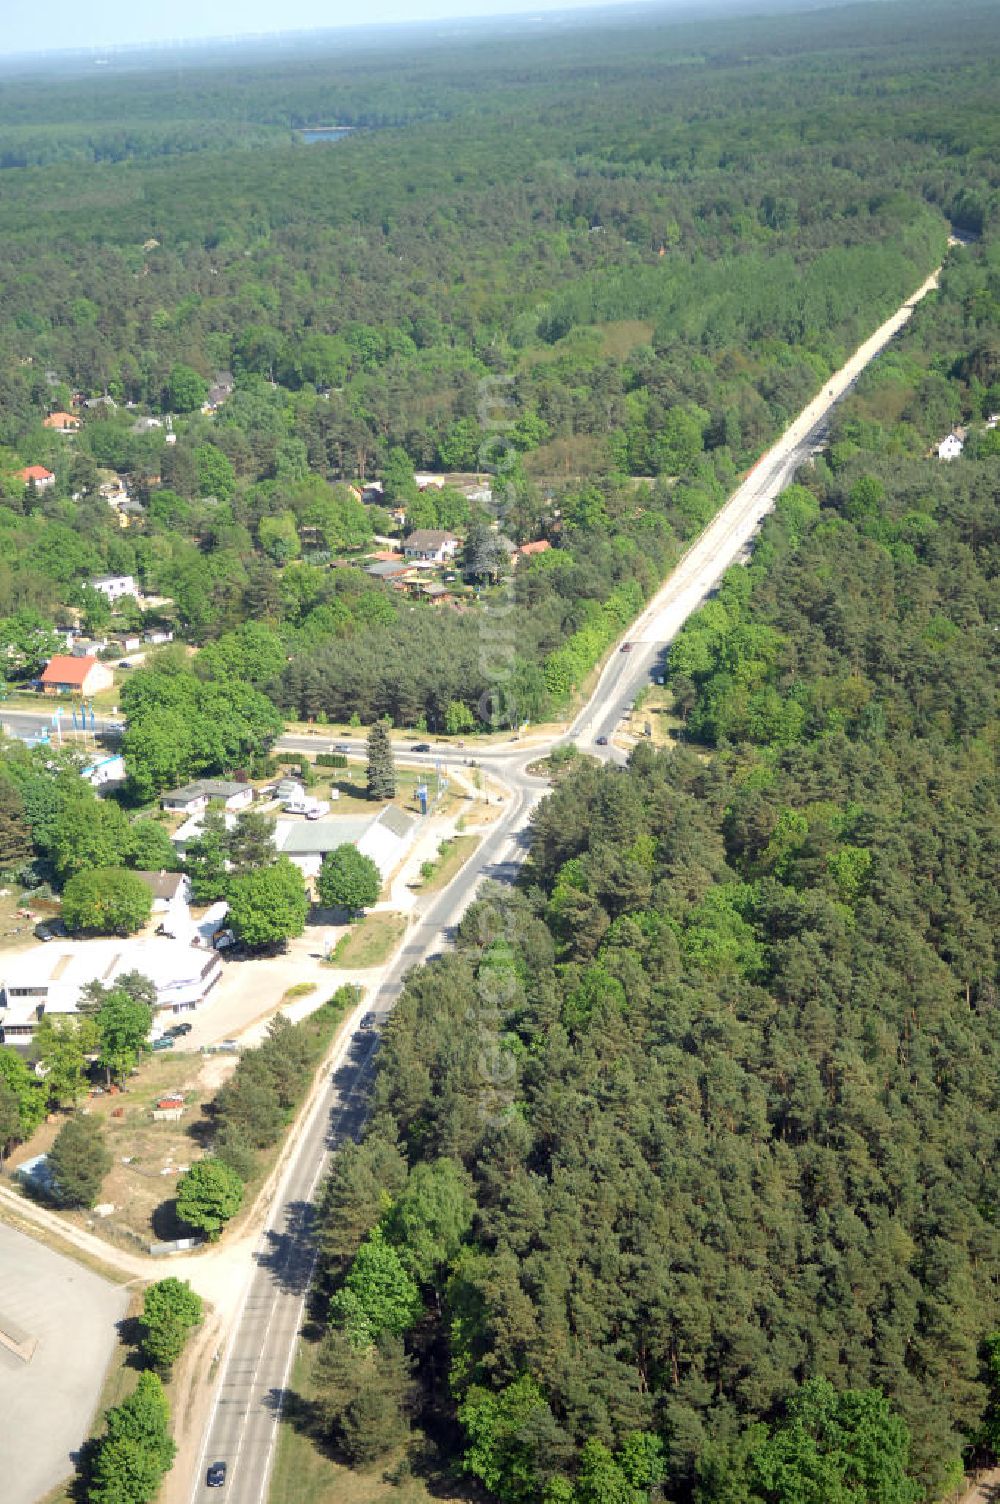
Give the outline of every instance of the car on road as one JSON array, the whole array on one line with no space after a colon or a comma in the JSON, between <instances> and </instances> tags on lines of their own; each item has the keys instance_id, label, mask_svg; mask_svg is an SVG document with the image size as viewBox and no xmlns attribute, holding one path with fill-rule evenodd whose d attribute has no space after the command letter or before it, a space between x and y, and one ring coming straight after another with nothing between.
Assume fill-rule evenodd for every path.
<instances>
[{"instance_id":1,"label":"car on road","mask_svg":"<svg viewBox=\"0 0 1000 1504\"><path fill-rule=\"evenodd\" d=\"M360 1029L367 1031L374 1029L376 1022L376 1014L371 1011L364 1013L360 1022Z\"/></svg>"},{"instance_id":2,"label":"car on road","mask_svg":"<svg viewBox=\"0 0 1000 1504\"><path fill-rule=\"evenodd\" d=\"M210 1465L207 1471L206 1480L207 1486L211 1488L220 1488L225 1485L227 1474L227 1464L223 1461L219 1461Z\"/></svg>"},{"instance_id":3,"label":"car on road","mask_svg":"<svg viewBox=\"0 0 1000 1504\"><path fill-rule=\"evenodd\" d=\"M411 751L421 753L429 753L432 749L430 743L422 742L412 745L410 749Z\"/></svg>"},{"instance_id":4,"label":"car on road","mask_svg":"<svg viewBox=\"0 0 1000 1504\"><path fill-rule=\"evenodd\" d=\"M595 743L598 746L607 746L609 743L609 738L605 735L601 735L596 738Z\"/></svg>"},{"instance_id":5,"label":"car on road","mask_svg":"<svg viewBox=\"0 0 1000 1504\"><path fill-rule=\"evenodd\" d=\"M175 1039L167 1035L158 1038L153 1041L151 1047L154 1052L169 1050L175 1048Z\"/></svg>"},{"instance_id":6,"label":"car on road","mask_svg":"<svg viewBox=\"0 0 1000 1504\"><path fill-rule=\"evenodd\" d=\"M128 660L120 660L117 666L121 670L130 670L132 666L131 662Z\"/></svg>"},{"instance_id":7,"label":"car on road","mask_svg":"<svg viewBox=\"0 0 1000 1504\"><path fill-rule=\"evenodd\" d=\"M351 751L351 747L346 742L337 742L333 744L333 751L340 753L348 753Z\"/></svg>"},{"instance_id":8,"label":"car on road","mask_svg":"<svg viewBox=\"0 0 1000 1504\"><path fill-rule=\"evenodd\" d=\"M621 646L620 651L624 653L631 652L633 644L630 642L624 642Z\"/></svg>"}]
</instances>

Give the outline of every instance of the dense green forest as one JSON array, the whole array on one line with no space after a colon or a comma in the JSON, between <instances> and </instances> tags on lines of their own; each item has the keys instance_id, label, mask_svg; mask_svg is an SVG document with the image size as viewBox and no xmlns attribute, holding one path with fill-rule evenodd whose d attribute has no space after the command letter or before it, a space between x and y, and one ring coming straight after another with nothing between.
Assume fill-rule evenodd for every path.
<instances>
[{"instance_id":1,"label":"dense green forest","mask_svg":"<svg viewBox=\"0 0 1000 1504\"><path fill-rule=\"evenodd\" d=\"M324 1193L313 1390L293 1412L337 1456L370 1463L422 1436L435 1461L508 1504L910 1504L944 1497L1000 1440L997 1190L1000 795L997 784L1000 343L998 24L995 5L858 5L783 18L629 24L298 58L39 80L11 77L0 95L0 630L9 681L30 682L55 644L51 625L173 625L180 639L121 687L132 806L189 777L262 762L287 714L462 730L560 710L731 487L842 358L946 256L941 288L838 408L825 449L783 496L754 549L672 644L663 667L679 728L671 750L640 746L624 772L569 755L536 818L522 884L485 889L445 956L412 975L384 1035L369 1132L339 1156ZM5 864L59 885L87 868L169 866L160 826L82 788L69 758L8 750L0 790ZM438 525L462 535L448 606L403 596L363 568L385 537ZM489 472L507 449L494 510L457 487L420 492L415 471ZM514 601L513 665L500 688L482 650L485 612ZM133 573L148 602L111 608L87 583L100 572ZM305 146L296 128L341 122L358 128L335 145ZM99 488L121 475L135 504L124 525ZM549 543L514 572L504 541ZM962 458L940 463L934 446L960 426ZM50 411L80 417L72 435L43 426ZM376 477L384 490L374 506L349 485ZM37 463L55 477L40 491L20 471ZM223 372L233 388L203 411Z\"/></svg>"},{"instance_id":2,"label":"dense green forest","mask_svg":"<svg viewBox=\"0 0 1000 1504\"><path fill-rule=\"evenodd\" d=\"M746 567L735 567L670 648L664 664L680 727L672 750L639 745L626 772L570 757L533 823L531 852L518 889L487 888L461 924L453 951L413 974L386 1030L368 1136L337 1161L325 1193L325 1332L315 1352L313 1424L318 1443L361 1461L378 1454L361 1420L376 1413L387 1450L415 1423L436 1452L503 1501L636 1504L653 1493L687 1504L907 1504L949 1496L969 1463L996 1454L1000 1423L997 1195L1000 935L999 633L1000 444L984 420L1000 410L1000 251L989 223L978 242L953 253L940 287L837 411L826 447L782 496ZM961 460L944 464L933 448L960 421L967 439Z\"/></svg>"},{"instance_id":3,"label":"dense green forest","mask_svg":"<svg viewBox=\"0 0 1000 1504\"><path fill-rule=\"evenodd\" d=\"M546 537L556 557L524 571L514 687L492 715L546 716L582 678L637 597L645 595L732 483L833 368L941 260L949 221L978 232L996 205L995 17L991 6L968 5L961 25L940 27L934 6L878 7L763 22L621 25L518 37L299 58L72 75L49 87L13 76L0 97L0 171L5 247L0 286L0 620L7 641L24 632L24 612L101 614L85 583L98 572L131 572L144 592L169 599L176 628L198 645L261 622L291 663L266 685L280 708L306 715L386 715L443 730L452 701L478 716L489 686L477 666L479 617L498 585L487 573L452 611L410 607L360 569L375 536L399 531L384 508L355 505L340 483L393 476L385 498L408 503L405 527L489 523L464 497L434 509L399 469L488 470L498 457L487 381L504 383L502 527L514 542ZM125 530L97 488L111 472L125 476L136 506ZM336 145L304 146L294 128L339 120L359 128ZM82 430L69 438L42 426L48 410L68 410L76 395ZM199 410L216 373L230 371L237 389L214 413ZM25 489L19 470L32 463L52 469L54 486ZM414 634L421 646L417 681L406 674Z\"/></svg>"}]
</instances>

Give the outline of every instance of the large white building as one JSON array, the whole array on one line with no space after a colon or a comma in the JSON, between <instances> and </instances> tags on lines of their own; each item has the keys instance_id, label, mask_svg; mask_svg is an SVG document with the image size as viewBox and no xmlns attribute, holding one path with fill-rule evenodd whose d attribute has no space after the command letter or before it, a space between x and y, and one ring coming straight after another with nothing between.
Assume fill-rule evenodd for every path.
<instances>
[{"instance_id":1,"label":"large white building","mask_svg":"<svg viewBox=\"0 0 1000 1504\"><path fill-rule=\"evenodd\" d=\"M90 581L91 588L103 594L111 604L126 596L139 597L135 579L132 575L108 575L95 578Z\"/></svg>"},{"instance_id":2,"label":"large white building","mask_svg":"<svg viewBox=\"0 0 1000 1504\"><path fill-rule=\"evenodd\" d=\"M5 960L0 998L0 1024L6 1044L29 1044L44 1014L75 1015L83 989L94 980L109 988L122 974L135 971L148 978L155 986L157 1013L179 1014L194 1010L203 1002L220 979L222 967L219 955L209 947L186 944L171 939L151 939L62 942L53 941Z\"/></svg>"},{"instance_id":3,"label":"large white building","mask_svg":"<svg viewBox=\"0 0 1000 1504\"><path fill-rule=\"evenodd\" d=\"M295 863L307 878L316 878L325 856L342 844L354 844L359 852L374 861L383 879L389 878L402 861L418 827L418 818L390 804L373 816L335 816L313 822L302 822L281 818L275 823L275 847Z\"/></svg>"}]
</instances>

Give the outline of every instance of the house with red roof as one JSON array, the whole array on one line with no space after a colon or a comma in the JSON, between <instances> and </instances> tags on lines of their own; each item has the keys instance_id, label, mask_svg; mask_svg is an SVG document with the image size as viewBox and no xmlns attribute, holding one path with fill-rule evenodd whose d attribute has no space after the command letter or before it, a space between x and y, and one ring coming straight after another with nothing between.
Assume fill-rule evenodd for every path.
<instances>
[{"instance_id":1,"label":"house with red roof","mask_svg":"<svg viewBox=\"0 0 1000 1504\"><path fill-rule=\"evenodd\" d=\"M43 693L51 695L71 693L86 696L90 696L113 686L114 678L112 670L93 656L76 657L68 655L55 655L50 660L40 678L39 685Z\"/></svg>"},{"instance_id":2,"label":"house with red roof","mask_svg":"<svg viewBox=\"0 0 1000 1504\"><path fill-rule=\"evenodd\" d=\"M549 540L538 540L521 545L516 551L516 559L533 557L544 553L550 550L551 546Z\"/></svg>"},{"instance_id":3,"label":"house with red roof","mask_svg":"<svg viewBox=\"0 0 1000 1504\"><path fill-rule=\"evenodd\" d=\"M19 473L19 477L25 485L31 483L36 490L44 490L55 484L55 475L43 466L39 465L33 465L24 468Z\"/></svg>"},{"instance_id":4,"label":"house with red roof","mask_svg":"<svg viewBox=\"0 0 1000 1504\"><path fill-rule=\"evenodd\" d=\"M43 420L43 427L64 434L76 433L81 427L80 419L66 412L58 411L52 413Z\"/></svg>"}]
</instances>

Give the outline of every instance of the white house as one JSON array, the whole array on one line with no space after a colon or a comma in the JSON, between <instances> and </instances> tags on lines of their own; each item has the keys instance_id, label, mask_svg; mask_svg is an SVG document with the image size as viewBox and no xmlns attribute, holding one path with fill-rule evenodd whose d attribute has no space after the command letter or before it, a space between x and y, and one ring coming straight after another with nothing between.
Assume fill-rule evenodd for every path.
<instances>
[{"instance_id":1,"label":"white house","mask_svg":"<svg viewBox=\"0 0 1000 1504\"><path fill-rule=\"evenodd\" d=\"M415 834L418 824L417 818L394 806L388 804L370 825L357 844L358 851L374 861L384 879L391 875L398 865Z\"/></svg>"},{"instance_id":2,"label":"white house","mask_svg":"<svg viewBox=\"0 0 1000 1504\"><path fill-rule=\"evenodd\" d=\"M384 880L395 871L417 829L417 819L394 806L387 806L376 817L336 816L309 823L280 819L276 822L274 839L277 849L292 860L308 879L318 875L324 856L343 844L351 844L374 861Z\"/></svg>"},{"instance_id":3,"label":"white house","mask_svg":"<svg viewBox=\"0 0 1000 1504\"><path fill-rule=\"evenodd\" d=\"M956 459L963 453L964 441L957 433L951 433L938 445L937 453L940 460L949 461Z\"/></svg>"},{"instance_id":4,"label":"white house","mask_svg":"<svg viewBox=\"0 0 1000 1504\"><path fill-rule=\"evenodd\" d=\"M36 491L44 490L52 487L55 483L55 474L42 465L31 465L19 471L19 477L24 485L31 484Z\"/></svg>"},{"instance_id":5,"label":"white house","mask_svg":"<svg viewBox=\"0 0 1000 1504\"><path fill-rule=\"evenodd\" d=\"M138 597L138 591L134 577L130 575L110 575L96 578L90 581L91 588L103 594L112 603L125 596L133 596Z\"/></svg>"},{"instance_id":6,"label":"white house","mask_svg":"<svg viewBox=\"0 0 1000 1504\"><path fill-rule=\"evenodd\" d=\"M176 1014L191 1011L201 1005L220 979L222 968L217 952L167 938L127 940L97 940L82 942L50 942L24 953L6 958L0 990L0 1025L5 1043L29 1044L44 1014L75 1015L84 986L96 980L109 987L124 973L137 972L151 981L156 989L156 1012Z\"/></svg>"},{"instance_id":7,"label":"white house","mask_svg":"<svg viewBox=\"0 0 1000 1504\"><path fill-rule=\"evenodd\" d=\"M135 875L145 883L153 897L152 914L158 917L165 934L174 938L190 938L193 927L190 911L190 879L184 874L178 873L137 871Z\"/></svg>"},{"instance_id":8,"label":"white house","mask_svg":"<svg viewBox=\"0 0 1000 1504\"><path fill-rule=\"evenodd\" d=\"M404 540L403 549L405 558L424 563L442 563L454 557L459 545L459 540L452 534L446 531L437 529L416 529Z\"/></svg>"},{"instance_id":9,"label":"white house","mask_svg":"<svg viewBox=\"0 0 1000 1504\"><path fill-rule=\"evenodd\" d=\"M210 802L219 801L225 810L232 812L247 808L252 804L254 795L253 786L248 783L214 779L202 779L160 796L163 810L184 814L190 816L200 814L206 810Z\"/></svg>"},{"instance_id":10,"label":"white house","mask_svg":"<svg viewBox=\"0 0 1000 1504\"><path fill-rule=\"evenodd\" d=\"M172 833L171 840L179 859L184 859L189 844L204 833L205 810L201 809L190 815L177 830ZM237 814L230 812L223 812L224 827L228 832L235 828Z\"/></svg>"}]
</instances>

